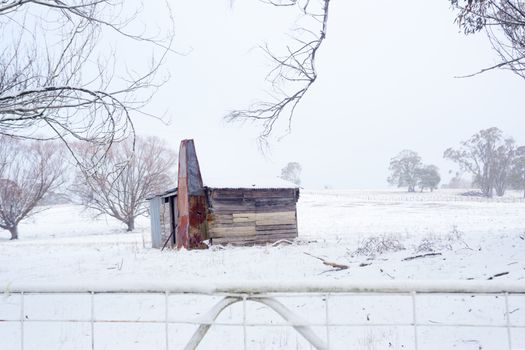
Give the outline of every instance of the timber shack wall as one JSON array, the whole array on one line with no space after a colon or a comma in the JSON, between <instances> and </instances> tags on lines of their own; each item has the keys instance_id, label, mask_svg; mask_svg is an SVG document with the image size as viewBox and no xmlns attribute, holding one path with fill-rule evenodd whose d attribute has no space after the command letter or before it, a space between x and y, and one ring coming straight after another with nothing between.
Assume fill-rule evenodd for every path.
<instances>
[{"instance_id":1,"label":"timber shack wall","mask_svg":"<svg viewBox=\"0 0 525 350\"><path fill-rule=\"evenodd\" d=\"M206 217L205 224L201 233L202 239L209 239L211 244L226 244L245 245L271 243L283 239L291 240L298 237L296 206L299 195L299 188L213 188L205 187ZM152 244L153 248L172 247L176 245L174 232L177 224L177 190L171 190L161 195L150 198L150 212L152 224Z\"/></svg>"},{"instance_id":2,"label":"timber shack wall","mask_svg":"<svg viewBox=\"0 0 525 350\"><path fill-rule=\"evenodd\" d=\"M206 193L208 208L207 222L208 226L208 238L215 244L257 244L277 241L281 239L295 239L298 235L297 222L296 203L299 197L299 188L206 188Z\"/></svg>"}]
</instances>

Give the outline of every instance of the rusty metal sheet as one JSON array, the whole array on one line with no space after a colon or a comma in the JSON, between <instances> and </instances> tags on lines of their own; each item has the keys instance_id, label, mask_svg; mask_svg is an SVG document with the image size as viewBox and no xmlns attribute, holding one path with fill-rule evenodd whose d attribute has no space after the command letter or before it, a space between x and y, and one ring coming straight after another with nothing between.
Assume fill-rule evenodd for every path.
<instances>
[{"instance_id":1,"label":"rusty metal sheet","mask_svg":"<svg viewBox=\"0 0 525 350\"><path fill-rule=\"evenodd\" d=\"M179 156L178 191L177 201L178 217L178 224L176 230L176 244L179 249L183 247L188 249L195 248L201 248L203 239L207 239L207 222L206 224L207 208L206 197L194 144L193 140L183 140L180 145Z\"/></svg>"}]
</instances>

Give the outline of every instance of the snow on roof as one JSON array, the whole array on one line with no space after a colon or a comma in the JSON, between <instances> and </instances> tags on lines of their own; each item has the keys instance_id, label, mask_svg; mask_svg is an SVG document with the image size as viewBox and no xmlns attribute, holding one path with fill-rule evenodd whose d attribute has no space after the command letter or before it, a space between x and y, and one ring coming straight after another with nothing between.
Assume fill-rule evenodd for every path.
<instances>
[{"instance_id":1,"label":"snow on roof","mask_svg":"<svg viewBox=\"0 0 525 350\"><path fill-rule=\"evenodd\" d=\"M252 179L254 178L246 179L231 178L227 179L220 179L212 177L205 177L203 180L205 186L209 188L226 188L241 189L252 188L256 189L271 188L279 189L286 188L300 188L295 184L277 177L273 178L264 178ZM157 197L169 197L177 194L177 186L164 192L152 195L146 198L147 200Z\"/></svg>"},{"instance_id":2,"label":"snow on roof","mask_svg":"<svg viewBox=\"0 0 525 350\"><path fill-rule=\"evenodd\" d=\"M207 176L203 178L204 185L211 188L296 188L300 187L291 182L282 179L278 177L270 178L272 177L249 178L245 178L241 179L232 177L227 179L210 177Z\"/></svg>"}]
</instances>

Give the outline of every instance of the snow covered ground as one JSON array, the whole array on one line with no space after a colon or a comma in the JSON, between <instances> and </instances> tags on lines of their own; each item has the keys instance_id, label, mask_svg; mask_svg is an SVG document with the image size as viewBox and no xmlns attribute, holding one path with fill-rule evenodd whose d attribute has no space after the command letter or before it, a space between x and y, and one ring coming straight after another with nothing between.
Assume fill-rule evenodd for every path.
<instances>
[{"instance_id":1,"label":"snow covered ground","mask_svg":"<svg viewBox=\"0 0 525 350\"><path fill-rule=\"evenodd\" d=\"M75 205L54 206L20 225L20 241L8 241L8 231L0 231L0 285L5 289L12 283L45 283L65 281L72 284L161 281L230 281L265 280L295 282L316 279L339 281L424 279L439 280L459 279L525 281L525 202L519 193L510 193L504 198L490 200L462 197L452 190L410 194L396 190L323 190L313 191L303 190L298 205L299 239L292 245L214 248L203 251L160 251L149 248L149 218L139 218L135 233L126 233L122 225L108 217L92 218L92 214ZM332 349L412 349L413 330L406 327L355 327L350 331L344 327L335 327L332 336ZM443 326L438 332L421 329L422 349L503 349L506 342L506 330L499 328L448 329ZM97 325L98 341L96 349L162 349L164 345L159 324L120 324L106 323ZM46 325L35 322L26 331L25 349L89 349L89 323ZM331 301L339 312L332 317L366 318L403 320L402 315L411 311L405 296L389 296L376 303L361 296ZM501 323L501 312L492 304L501 302L495 296L477 297L474 307L459 297L444 296L423 301L422 314L436 308L431 305L444 305L433 319L478 318ZM98 314L106 312L121 320L122 314L131 313L131 319L143 319L144 314L165 312L155 308L157 296L101 296ZM303 339L291 329L283 326L249 330L249 349L309 349ZM35 313L53 314L60 305L70 311L82 305L83 296L27 296L28 311L32 306ZM238 343L242 328L214 327L201 348L243 348ZM319 323L324 316L321 298L293 298L294 309ZM183 302L173 297L174 309L187 309L188 317L203 312L216 297L193 297ZM0 349L19 349L18 337L19 327L17 322L0 322L0 339L12 339L1 345ZM170 325L170 349L179 349L194 325ZM525 326L525 296L512 298L517 321ZM9 319L5 314L11 305L17 305L14 296L0 298L0 319ZM525 350L525 328L515 328L513 348ZM348 265L348 269L336 271L314 257ZM251 316L263 322L265 308L251 305ZM233 308L224 315L224 320L236 320L241 312ZM476 315L460 313L460 309L475 309ZM434 255L408 260L404 259L429 253ZM205 308L197 312L191 306Z\"/></svg>"}]
</instances>

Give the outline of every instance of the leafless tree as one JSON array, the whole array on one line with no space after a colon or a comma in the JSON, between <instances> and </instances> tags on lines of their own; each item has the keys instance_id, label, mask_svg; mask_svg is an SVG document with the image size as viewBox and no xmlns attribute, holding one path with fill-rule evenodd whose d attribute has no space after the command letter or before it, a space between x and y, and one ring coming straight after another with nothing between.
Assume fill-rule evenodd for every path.
<instances>
[{"instance_id":1,"label":"leafless tree","mask_svg":"<svg viewBox=\"0 0 525 350\"><path fill-rule=\"evenodd\" d=\"M255 103L247 109L232 111L225 117L227 121L254 121L261 124L262 130L259 136L259 141L264 144L272 133L275 123L282 117L288 118L288 131L291 131L291 124L295 109L317 79L317 72L315 64L318 51L326 37L330 0L260 0L276 7L286 7L295 6L301 17L303 25L295 29L293 38L293 45L288 45L284 54L277 54L266 45L262 48L275 63L275 67L268 73L266 79L271 85L271 101L260 101Z\"/></svg>"},{"instance_id":2,"label":"leafless tree","mask_svg":"<svg viewBox=\"0 0 525 350\"><path fill-rule=\"evenodd\" d=\"M0 4L0 113L0 134L37 140L61 139L69 147L71 141L87 142L100 148L99 155L101 159L111 143L135 135L130 113L145 113L143 108L156 90L168 78L159 76L159 70L171 48L173 32L169 27L165 35L149 34L145 27L139 28L138 19L142 6L130 10L130 3L119 0L2 0ZM153 53L152 58L144 57L144 62L149 62L143 67L127 66L111 47L117 39L129 41L138 50L149 44Z\"/></svg>"},{"instance_id":3,"label":"leafless tree","mask_svg":"<svg viewBox=\"0 0 525 350\"><path fill-rule=\"evenodd\" d=\"M93 209L99 213L109 215L126 224L128 232L134 230L136 217L143 214L147 211L146 200L147 196L161 191L173 185L175 177L172 172L176 161L176 154L167 147L165 143L156 137L145 138L137 137L135 151L133 149L133 140L130 139L113 143L103 161L99 163L93 173L88 176L79 168L73 189L75 193L86 207ZM91 147L81 144L76 152L83 163L87 164L96 161L94 155L96 151Z\"/></svg>"},{"instance_id":4,"label":"leafless tree","mask_svg":"<svg viewBox=\"0 0 525 350\"><path fill-rule=\"evenodd\" d=\"M0 135L0 228L7 230L11 233L11 239L18 239L18 223L41 210L38 206L41 200L48 194L63 184L64 160L62 148L55 143L42 143L34 141L22 141L13 139L7 136Z\"/></svg>"},{"instance_id":5,"label":"leafless tree","mask_svg":"<svg viewBox=\"0 0 525 350\"><path fill-rule=\"evenodd\" d=\"M484 30L488 37L493 48L500 57L500 62L468 76L472 76L490 70L497 68L509 69L523 78L525 78L525 2L521 0L450 0L458 13L456 21L467 35Z\"/></svg>"}]
</instances>

